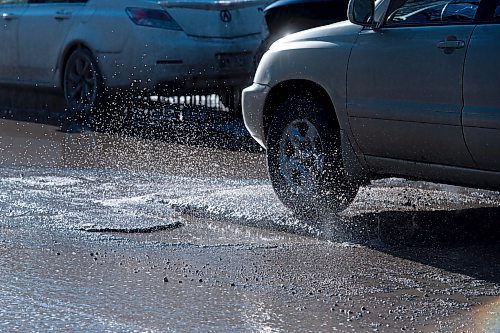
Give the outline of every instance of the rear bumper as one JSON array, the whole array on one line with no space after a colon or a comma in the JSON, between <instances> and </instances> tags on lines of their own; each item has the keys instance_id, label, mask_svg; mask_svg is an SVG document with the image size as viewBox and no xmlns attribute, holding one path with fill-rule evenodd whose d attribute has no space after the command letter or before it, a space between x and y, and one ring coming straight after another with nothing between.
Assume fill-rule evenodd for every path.
<instances>
[{"instance_id":1,"label":"rear bumper","mask_svg":"<svg viewBox=\"0 0 500 333\"><path fill-rule=\"evenodd\" d=\"M267 148L264 129L264 107L266 98L270 90L268 86L255 83L252 85L244 89L242 93L242 100L243 116L246 127L252 136L262 147Z\"/></svg>"},{"instance_id":2,"label":"rear bumper","mask_svg":"<svg viewBox=\"0 0 500 333\"><path fill-rule=\"evenodd\" d=\"M185 33L150 29L144 31L140 29L129 41L123 50L118 53L98 53L97 56L106 85L111 88L124 88L133 87L141 89L156 90L164 88L186 90L190 89L213 90L219 87L236 86L244 87L250 83L254 72L254 54L259 45L261 40L260 36L254 36L231 39L209 39L189 37ZM239 63L226 64L220 57L240 59Z\"/></svg>"}]
</instances>

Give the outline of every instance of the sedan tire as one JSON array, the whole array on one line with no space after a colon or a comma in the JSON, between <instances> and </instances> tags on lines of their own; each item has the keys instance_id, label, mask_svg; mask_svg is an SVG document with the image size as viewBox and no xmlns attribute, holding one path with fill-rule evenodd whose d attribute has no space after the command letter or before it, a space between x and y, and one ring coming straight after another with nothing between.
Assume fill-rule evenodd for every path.
<instances>
[{"instance_id":1,"label":"sedan tire","mask_svg":"<svg viewBox=\"0 0 500 333\"><path fill-rule=\"evenodd\" d=\"M87 49L83 48L78 48L69 57L65 65L63 79L63 83L64 95L68 111L67 118L67 122L81 122L89 126L93 119L91 118L103 113L100 109L103 105L105 98L105 90L103 81L96 62L91 52Z\"/></svg>"}]
</instances>

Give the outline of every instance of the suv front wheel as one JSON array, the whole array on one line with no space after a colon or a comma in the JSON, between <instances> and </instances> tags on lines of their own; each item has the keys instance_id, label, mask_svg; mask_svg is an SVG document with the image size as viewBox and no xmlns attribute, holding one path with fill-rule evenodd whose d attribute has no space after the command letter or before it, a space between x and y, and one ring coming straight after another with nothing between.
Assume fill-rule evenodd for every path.
<instances>
[{"instance_id":1,"label":"suv front wheel","mask_svg":"<svg viewBox=\"0 0 500 333\"><path fill-rule=\"evenodd\" d=\"M328 109L310 96L295 95L289 97L278 106L269 128L267 143L268 147L267 158L269 175L275 192L284 205L300 216L318 216L343 210L352 202L357 193L359 186L350 180L345 170L342 157L340 135L338 128L329 116Z\"/></svg>"}]
</instances>

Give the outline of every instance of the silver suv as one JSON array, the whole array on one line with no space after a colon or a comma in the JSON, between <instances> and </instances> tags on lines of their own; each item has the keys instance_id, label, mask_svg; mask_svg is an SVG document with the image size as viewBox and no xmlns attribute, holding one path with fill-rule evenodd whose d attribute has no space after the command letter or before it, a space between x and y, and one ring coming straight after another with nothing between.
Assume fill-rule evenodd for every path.
<instances>
[{"instance_id":1,"label":"silver suv","mask_svg":"<svg viewBox=\"0 0 500 333\"><path fill-rule=\"evenodd\" d=\"M342 210L353 200L360 185L373 178L391 175L500 190L500 0L381 0L375 5L372 0L351 0L348 11L349 21L309 30L288 36L276 42L262 58L252 85L243 91L243 110L246 126L253 136L267 151L269 174L275 191L284 204L299 214Z\"/></svg>"}]
</instances>

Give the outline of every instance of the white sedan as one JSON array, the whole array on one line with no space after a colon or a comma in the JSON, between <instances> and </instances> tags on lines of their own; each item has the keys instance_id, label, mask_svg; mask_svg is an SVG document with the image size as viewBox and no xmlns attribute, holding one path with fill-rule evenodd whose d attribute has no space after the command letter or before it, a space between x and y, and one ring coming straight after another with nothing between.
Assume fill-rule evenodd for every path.
<instances>
[{"instance_id":1,"label":"white sedan","mask_svg":"<svg viewBox=\"0 0 500 333\"><path fill-rule=\"evenodd\" d=\"M246 125L253 136L267 151L269 174L275 190L282 202L297 213L318 213L342 210L353 200L360 185L373 178L395 175L412 178L500 190L500 1L486 0L380 0L375 7L374 0L351 0L348 13L351 20L294 34L277 41L263 57L258 67L253 85L243 91L243 112Z\"/></svg>"},{"instance_id":2,"label":"white sedan","mask_svg":"<svg viewBox=\"0 0 500 333\"><path fill-rule=\"evenodd\" d=\"M0 85L58 89L64 92L68 109L73 116L85 117L94 110L104 105L107 97L115 90L133 88L140 91L155 91L166 89L170 92L196 91L200 93L216 93L237 90L248 84L254 71L253 56L264 36L262 9L269 1L241 0L222 1L204 0L179 1L119 0L0 0Z\"/></svg>"}]
</instances>

